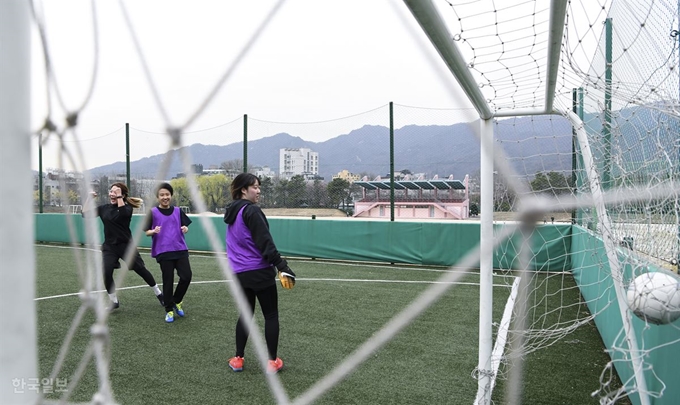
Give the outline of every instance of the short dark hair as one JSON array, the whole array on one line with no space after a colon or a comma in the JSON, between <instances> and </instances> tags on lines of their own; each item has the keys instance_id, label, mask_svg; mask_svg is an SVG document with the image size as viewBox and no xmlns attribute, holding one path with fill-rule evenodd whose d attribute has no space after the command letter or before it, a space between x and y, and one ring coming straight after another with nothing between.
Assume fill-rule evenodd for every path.
<instances>
[{"instance_id":1,"label":"short dark hair","mask_svg":"<svg viewBox=\"0 0 680 405\"><path fill-rule=\"evenodd\" d=\"M241 173L235 177L231 184L230 188L232 199L235 200L241 199L241 190L255 184L260 184L260 181L258 177L251 173Z\"/></svg>"},{"instance_id":2,"label":"short dark hair","mask_svg":"<svg viewBox=\"0 0 680 405\"><path fill-rule=\"evenodd\" d=\"M162 183L157 187L156 194L157 198L161 189L165 189L169 191L171 195L171 197L174 193L173 187L169 183L166 182Z\"/></svg>"}]
</instances>

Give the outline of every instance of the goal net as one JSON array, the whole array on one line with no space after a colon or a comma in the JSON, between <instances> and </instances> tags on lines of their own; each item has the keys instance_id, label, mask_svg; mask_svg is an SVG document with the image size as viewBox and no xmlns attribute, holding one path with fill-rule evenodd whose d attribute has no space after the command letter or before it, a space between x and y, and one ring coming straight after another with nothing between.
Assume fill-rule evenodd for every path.
<instances>
[{"instance_id":1,"label":"goal net","mask_svg":"<svg viewBox=\"0 0 680 405\"><path fill-rule=\"evenodd\" d=\"M536 365L531 355L556 344L570 344L579 349L574 333L585 324L596 324L611 360L593 384L592 396L601 403L614 403L625 398L636 404L668 404L680 395L676 368L680 335L679 321L657 325L634 314L627 299L628 288L636 277L647 272L677 273L680 244L680 106L678 3L668 0L503 1L409 0L399 4L405 17L414 18L423 30L413 35L430 41L442 59L427 62L444 66L453 74L442 79L446 89L456 80L480 117L476 131L481 145L480 171L471 177L481 187L480 245L457 264L468 270L481 267L479 365L471 372L478 381L475 403L522 403L523 378ZM6 381L37 374L34 279L11 273L7 268L35 268L30 216L32 175L30 142L57 145L59 170L85 173L78 193L85 196L93 183L110 181L90 177L79 125L99 81L95 59L90 77L83 80L83 99L74 107L66 101L51 62L49 16L37 1L0 3L0 30L3 44L16 30L20 45L28 45L32 28L42 47L48 108L42 128L27 128L29 103L17 95L27 92L29 61L21 46L3 48L0 83L13 85L2 94L2 123L31 135L15 141L15 136L3 135L3 171L22 171L15 184L22 185L21 212L2 225L3 256L11 259L1 272L7 280L0 295L2 307L23 307L26 311L12 311L3 330L1 399L16 400ZM233 79L235 69L258 47L258 39L272 24L284 1L273 2L249 37L239 37L241 48L194 109L182 111L184 120L178 123L153 76L156 68L148 60L133 12L120 2L123 30L132 39L130 53L143 68L149 107L158 113L165 132L143 134L162 146L165 157L155 171L139 174L151 184L169 177L173 166L191 174L197 164L182 146L194 144L199 134L190 131L197 118L210 112L209 104ZM71 331L84 322L87 311L95 314L88 347L62 399L69 402L69 390L81 380L88 364L94 360L98 390L92 403L115 403L109 375L107 312L104 294L93 294L102 285L100 256L94 250L75 258L82 289L82 302ZM444 283L429 289L299 398L290 398L277 375L266 377L276 402L312 403L341 381L451 287ZM490 310L494 272L518 276L507 284L512 289L511 322L492 322ZM177 204L199 213L214 211L195 176L186 176L186 200ZM221 252L221 235L204 215L199 217L213 252ZM214 143L239 142L243 121L225 123L227 138ZM258 137L285 128L285 124L254 119ZM253 323L252 340L261 363L267 362L265 341ZM71 334L64 341L50 379L58 375L70 344ZM93 0L91 14L96 57L98 29L103 23ZM100 245L98 228L92 221L86 226L88 247ZM552 243L563 245L563 257L540 257ZM244 295L230 282L230 291L240 308L248 308ZM225 260L216 260L226 280L234 278ZM64 213L81 209L62 195ZM41 395L24 395L23 403L45 402ZM67 231L73 245L80 238L71 222ZM543 232L547 225L558 225L559 237ZM363 122L376 123L376 113L371 111ZM144 230L132 229L138 242ZM672 294L661 299L663 305L673 301ZM57 188L68 189L63 175ZM416 122L405 114L403 125ZM615 373L622 384L611 384ZM456 281L450 274L440 281ZM11 255L5 247L17 247ZM668 313L678 309L665 305Z\"/></svg>"}]
</instances>

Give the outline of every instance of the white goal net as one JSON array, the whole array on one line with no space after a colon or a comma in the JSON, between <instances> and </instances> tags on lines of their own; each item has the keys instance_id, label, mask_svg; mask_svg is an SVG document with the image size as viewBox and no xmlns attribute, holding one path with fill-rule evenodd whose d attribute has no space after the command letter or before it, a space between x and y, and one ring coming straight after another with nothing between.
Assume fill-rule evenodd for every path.
<instances>
[{"instance_id":1,"label":"white goal net","mask_svg":"<svg viewBox=\"0 0 680 405\"><path fill-rule=\"evenodd\" d=\"M627 299L633 280L647 272L660 272L676 281L680 254L680 35L678 2L670 0L598 0L508 1L408 0L393 4L401 18L414 19L423 30L411 33L423 47L434 48L441 58L421 58L447 74L437 78L448 92L456 81L478 114L477 130L481 145L480 185L481 239L479 246L456 265L470 271L480 266L479 363L471 372L478 381L475 404L523 403L523 376L531 365L529 356L545 348L566 342L579 350L573 333L585 324L596 324L611 360L599 373L591 396L601 403L671 404L680 397L675 360L680 352L680 324L677 320L679 285L654 298L663 320L643 317L653 311L644 303ZM119 76L99 76L108 60L100 60L99 30L109 29L110 20L97 9L104 4L92 0L77 22L91 27L93 61L77 87L60 87L60 77L70 64L52 51L49 8L55 5L45 0L1 0L0 5L0 127L3 131L0 164L7 187L3 200L8 213L0 231L3 261L0 306L4 311L1 338L0 403L47 403L42 394L16 396L7 381L38 374L33 213L35 198L31 160L36 148L47 149L61 172L85 172L79 193L85 196L94 180L86 172L93 164L83 150L84 143L98 141L80 133L79 122L86 121L99 86L116 86ZM167 88L188 83L156 83L157 74L162 68L152 58L163 50L145 48L150 21L140 20L132 1L115 4L121 25L115 27L130 43L125 55L141 67L144 79L138 91L147 103L145 114L157 114L158 128L166 129L154 143L167 157L154 173L144 173L154 182L168 178L170 164L179 161L187 174L195 163L184 148L192 139L191 128L201 116L217 114L210 105L238 81L237 70L247 62L270 63L268 56L257 53L263 36L293 28L276 23L288 3L270 0L247 35L241 32L231 44L231 59L219 68L207 67L215 81L201 99L180 104ZM62 398L65 403L93 360L98 389L91 403L116 403L110 380L108 316L104 294L92 294L102 286L100 256L93 251L75 257L83 297L70 333L93 313L90 342ZM442 296L459 275L448 275L410 304L324 377L297 398L290 398L279 376L265 377L277 403L314 403ZM507 284L513 290L511 323L494 322L491 315L492 287L500 273L519 276ZM43 56L39 63L46 106L36 108L29 100L32 67L29 52L32 35ZM186 182L196 213L210 212L195 177L189 176ZM223 237L205 216L199 217L213 251L220 252ZM49 379L57 377L73 336L66 336ZM263 336L253 327L252 340L262 364L267 358ZM564 244L565 257L536 257L551 244ZM98 229L92 221L86 226L88 247L100 244ZM242 309L247 307L244 295L230 282L230 292ZM64 194L63 213L80 213L82 205L68 203ZM224 260L216 260L227 281L233 276ZM242 131L238 124L228 123L232 140ZM78 239L72 223L65 231L74 245ZM210 32L185 33L195 43ZM560 225L558 235L543 232L547 225ZM618 374L622 384L611 386L611 374ZM68 190L63 176L54 189ZM141 226L132 233L138 241L143 233ZM201 10L210 10L210 3L198 2ZM538 263L552 263L552 268L537 268ZM30 118L35 109L45 116ZM199 66L189 74L202 74Z\"/></svg>"}]
</instances>

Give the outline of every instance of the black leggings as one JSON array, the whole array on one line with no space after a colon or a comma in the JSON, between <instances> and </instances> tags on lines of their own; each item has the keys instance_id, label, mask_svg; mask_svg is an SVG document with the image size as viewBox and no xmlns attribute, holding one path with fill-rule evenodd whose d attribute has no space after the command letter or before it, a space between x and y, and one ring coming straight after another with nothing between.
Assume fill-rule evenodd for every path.
<instances>
[{"instance_id":1,"label":"black leggings","mask_svg":"<svg viewBox=\"0 0 680 405\"><path fill-rule=\"evenodd\" d=\"M192 278L192 272L188 256L174 260L161 260L159 263L162 274L164 300L166 312L172 311L175 304L182 302ZM174 278L174 274L176 268L179 279L177 286L173 294Z\"/></svg>"},{"instance_id":2,"label":"black leggings","mask_svg":"<svg viewBox=\"0 0 680 405\"><path fill-rule=\"evenodd\" d=\"M243 288L249 307L251 318L254 314L254 307L256 297L260 305L265 322L264 324L265 338L268 350L270 360L275 360L277 357L277 351L279 335L278 297L276 283L261 290L256 291L249 288ZM249 334L249 332L245 326L242 316L239 317L236 327L236 356L244 357L245 349Z\"/></svg>"},{"instance_id":3,"label":"black leggings","mask_svg":"<svg viewBox=\"0 0 680 405\"><path fill-rule=\"evenodd\" d=\"M127 245L118 244L116 245L103 245L102 248L103 263L104 269L104 283L107 291L110 295L115 292L115 285L113 277L114 269L118 266L118 262L120 259L124 259L127 247ZM126 262L129 269L135 271L150 286L156 285L156 282L153 276L146 267L137 249L134 249L132 264Z\"/></svg>"}]
</instances>

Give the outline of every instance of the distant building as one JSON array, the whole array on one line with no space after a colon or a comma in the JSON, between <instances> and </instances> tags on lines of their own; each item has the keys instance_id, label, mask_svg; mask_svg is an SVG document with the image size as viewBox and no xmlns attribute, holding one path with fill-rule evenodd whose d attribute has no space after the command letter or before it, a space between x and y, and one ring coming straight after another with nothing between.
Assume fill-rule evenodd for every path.
<instances>
[{"instance_id":1,"label":"distant building","mask_svg":"<svg viewBox=\"0 0 680 405\"><path fill-rule=\"evenodd\" d=\"M82 173L72 172L67 172L59 170L55 171L44 172L42 177L43 195L43 201L44 205L57 206L61 206L64 204L69 204L69 198L79 194L79 185L83 180L84 177ZM34 176L34 189L37 193L39 189L39 175ZM61 189L62 181L67 189Z\"/></svg>"},{"instance_id":2,"label":"distant building","mask_svg":"<svg viewBox=\"0 0 680 405\"><path fill-rule=\"evenodd\" d=\"M268 178L272 179L276 177L276 173L269 168L268 166L264 166L264 167L259 168L255 171L255 175L260 178Z\"/></svg>"},{"instance_id":3,"label":"distant building","mask_svg":"<svg viewBox=\"0 0 680 405\"><path fill-rule=\"evenodd\" d=\"M332 180L333 179L339 178L347 181L351 184L356 181L360 180L360 176L355 174L350 173L348 170L343 170L337 174L332 176Z\"/></svg>"},{"instance_id":4,"label":"distant building","mask_svg":"<svg viewBox=\"0 0 680 405\"><path fill-rule=\"evenodd\" d=\"M202 175L213 175L220 174L227 175L227 171L224 169L205 169L202 171Z\"/></svg>"},{"instance_id":5,"label":"distant building","mask_svg":"<svg viewBox=\"0 0 680 405\"><path fill-rule=\"evenodd\" d=\"M289 179L297 175L302 175L305 179L310 180L318 178L319 164L318 153L306 148L284 148L280 150L280 160L279 164L280 170L280 178Z\"/></svg>"},{"instance_id":6,"label":"distant building","mask_svg":"<svg viewBox=\"0 0 680 405\"><path fill-rule=\"evenodd\" d=\"M362 187L362 197L354 202L354 217L369 218L389 218L391 214L391 204L394 200L394 214L396 218L425 219L467 219L470 215L469 188L469 176L465 175L464 180L454 180L452 175L445 179L439 179L437 175L431 180L418 179L412 180L408 175L402 180L397 180L393 183L389 180L384 180L379 177L370 182L367 178L353 183ZM392 186L394 189L394 197L390 195Z\"/></svg>"}]
</instances>

